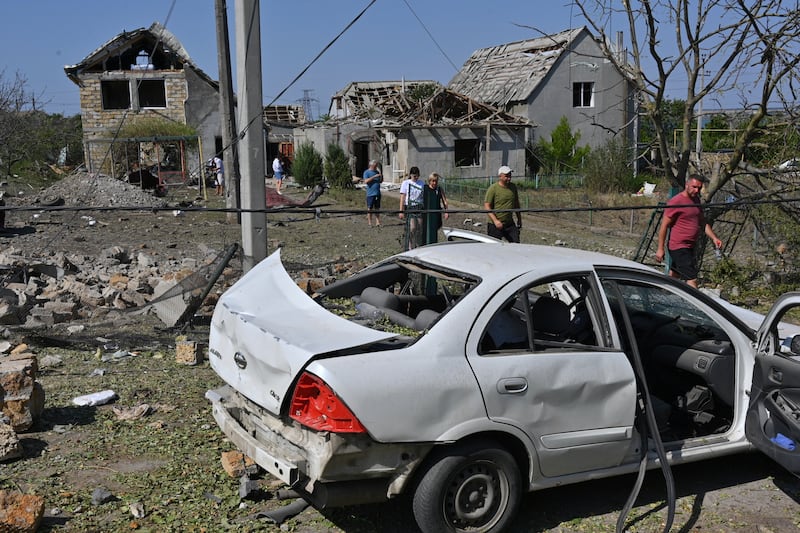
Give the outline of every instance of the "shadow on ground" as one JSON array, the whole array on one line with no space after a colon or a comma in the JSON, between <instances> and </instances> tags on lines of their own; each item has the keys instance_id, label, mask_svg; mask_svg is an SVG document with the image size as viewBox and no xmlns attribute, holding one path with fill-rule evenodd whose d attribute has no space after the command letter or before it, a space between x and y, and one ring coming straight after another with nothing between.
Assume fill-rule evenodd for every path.
<instances>
[{"instance_id":1,"label":"shadow on ground","mask_svg":"<svg viewBox=\"0 0 800 533\"><path fill-rule=\"evenodd\" d=\"M613 532L619 513L634 486L635 475L626 475L614 478L592 481L529 493L523 499L518 517L509 531L517 532L586 531L581 521L591 519L594 526ZM707 496L711 493L723 493L715 499L728 498L726 494L744 490L743 485L763 480L768 486L778 488L790 500L800 503L800 481L760 453L738 455L673 467L677 498L689 498L691 510L676 517L671 531L688 532L702 527L708 513L718 513L716 506L708 503ZM379 531L383 533L418 532L407 498L385 504L325 510L322 514L338 527L349 533L363 533ZM659 470L650 470L647 475L634 509L626 522L627 528L636 527L638 531L643 531L641 522L654 513L666 516L666 491L662 474ZM770 492L767 498L773 499L775 492ZM756 524L750 523L751 531Z\"/></svg>"}]
</instances>

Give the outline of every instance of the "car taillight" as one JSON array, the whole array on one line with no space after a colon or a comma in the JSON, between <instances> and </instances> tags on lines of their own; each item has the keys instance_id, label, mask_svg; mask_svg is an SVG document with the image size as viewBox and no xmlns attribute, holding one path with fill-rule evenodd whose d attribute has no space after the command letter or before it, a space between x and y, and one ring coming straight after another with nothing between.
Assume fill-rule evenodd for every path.
<instances>
[{"instance_id":1,"label":"car taillight","mask_svg":"<svg viewBox=\"0 0 800 533\"><path fill-rule=\"evenodd\" d=\"M366 430L360 422L350 410L324 381L310 373L304 372L299 379L292 398L289 417L310 428L321 431L329 431L337 433L366 433Z\"/></svg>"}]
</instances>

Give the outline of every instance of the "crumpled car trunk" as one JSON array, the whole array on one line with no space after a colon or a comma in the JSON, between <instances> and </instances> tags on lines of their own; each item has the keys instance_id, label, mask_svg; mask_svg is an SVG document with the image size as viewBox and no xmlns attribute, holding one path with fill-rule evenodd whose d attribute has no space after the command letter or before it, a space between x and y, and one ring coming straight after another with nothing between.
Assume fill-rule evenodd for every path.
<instances>
[{"instance_id":1,"label":"crumpled car trunk","mask_svg":"<svg viewBox=\"0 0 800 533\"><path fill-rule=\"evenodd\" d=\"M213 313L209 338L210 365L222 379L242 394L274 414L278 414L293 382L299 373L315 355L362 345L390 338L396 334L369 329L331 313L315 302L296 285L282 266L279 250L258 264L222 295Z\"/></svg>"}]
</instances>

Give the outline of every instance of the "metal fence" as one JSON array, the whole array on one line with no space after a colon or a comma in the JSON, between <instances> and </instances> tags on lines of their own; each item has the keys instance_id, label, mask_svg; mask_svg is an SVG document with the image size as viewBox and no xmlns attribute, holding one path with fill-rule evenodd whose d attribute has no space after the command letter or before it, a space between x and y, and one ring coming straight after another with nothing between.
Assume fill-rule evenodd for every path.
<instances>
[{"instance_id":1,"label":"metal fence","mask_svg":"<svg viewBox=\"0 0 800 533\"><path fill-rule=\"evenodd\" d=\"M456 201L475 204L481 206L487 189L495 181L497 177L480 177L476 178L443 178L442 185L449 199ZM520 191L535 189L554 189L579 188L583 186L584 176L580 174L564 174L537 175L533 177L515 177L514 182ZM521 195L522 207L528 208L526 195Z\"/></svg>"}]
</instances>

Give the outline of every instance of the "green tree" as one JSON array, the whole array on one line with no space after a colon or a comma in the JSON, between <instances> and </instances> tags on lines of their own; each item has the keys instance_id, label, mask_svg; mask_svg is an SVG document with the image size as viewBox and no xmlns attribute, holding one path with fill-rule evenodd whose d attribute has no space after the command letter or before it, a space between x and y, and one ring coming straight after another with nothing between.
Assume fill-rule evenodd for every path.
<instances>
[{"instance_id":1,"label":"green tree","mask_svg":"<svg viewBox=\"0 0 800 533\"><path fill-rule=\"evenodd\" d=\"M543 169L552 173L569 172L575 172L582 166L584 158L589 154L590 150L589 146L578 147L580 132L573 133L566 116L562 116L561 120L551 133L550 141L540 138L539 147L542 160Z\"/></svg>"},{"instance_id":2,"label":"green tree","mask_svg":"<svg viewBox=\"0 0 800 533\"><path fill-rule=\"evenodd\" d=\"M302 186L312 186L321 181L323 174L323 159L320 153L314 147L312 143L301 143L297 149L292 167L294 179Z\"/></svg>"},{"instance_id":3,"label":"green tree","mask_svg":"<svg viewBox=\"0 0 800 533\"><path fill-rule=\"evenodd\" d=\"M735 132L731 122L725 114L720 113L716 113L707 121L702 124L701 136L702 150L709 151L732 150L735 145Z\"/></svg>"},{"instance_id":4,"label":"green tree","mask_svg":"<svg viewBox=\"0 0 800 533\"><path fill-rule=\"evenodd\" d=\"M538 174L542 167L542 160L543 160L540 146L531 141L527 141L525 149L525 158L527 170L527 175L534 176Z\"/></svg>"},{"instance_id":5,"label":"green tree","mask_svg":"<svg viewBox=\"0 0 800 533\"><path fill-rule=\"evenodd\" d=\"M681 128L686 105L685 101L680 99L665 99L660 102L657 114L665 132L673 132ZM640 126L639 142L650 147L658 147L658 135L652 121L644 120Z\"/></svg>"},{"instance_id":6,"label":"green tree","mask_svg":"<svg viewBox=\"0 0 800 533\"><path fill-rule=\"evenodd\" d=\"M83 160L81 116L65 117L59 114L49 114L36 108L42 101L42 97L36 97L28 91L26 79L18 72L13 78L6 76L5 71L0 71L0 177L19 175L28 181L55 178L54 165L79 165Z\"/></svg>"},{"instance_id":7,"label":"green tree","mask_svg":"<svg viewBox=\"0 0 800 533\"><path fill-rule=\"evenodd\" d=\"M439 85L434 83L422 83L411 86L406 92L407 97L414 101L419 102L430 98L439 89Z\"/></svg>"},{"instance_id":8,"label":"green tree","mask_svg":"<svg viewBox=\"0 0 800 533\"><path fill-rule=\"evenodd\" d=\"M332 143L328 145L324 163L324 175L328 180L330 186L343 189L353 187L353 183L347 155L338 144Z\"/></svg>"}]
</instances>

